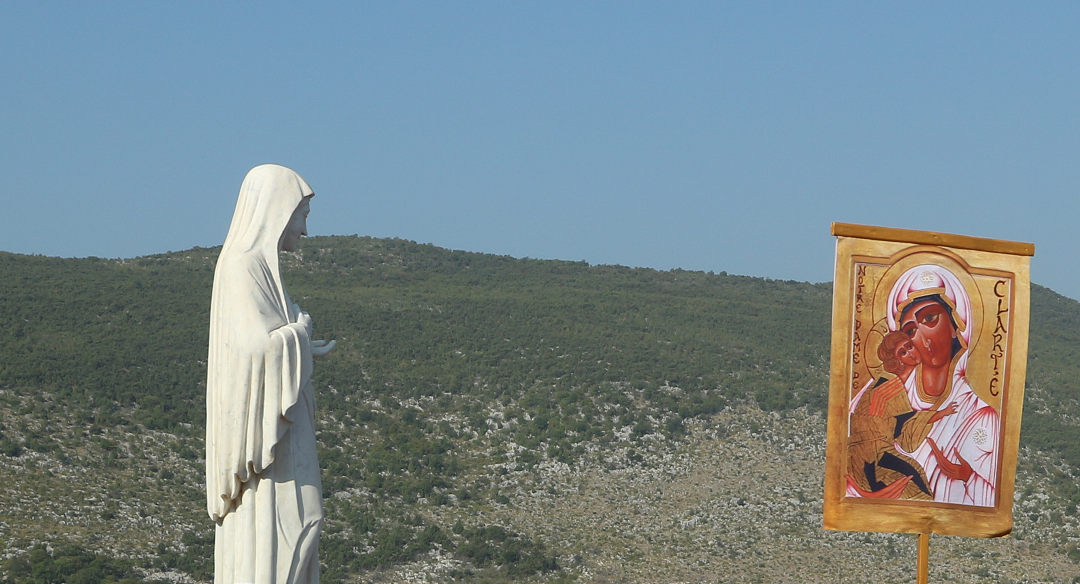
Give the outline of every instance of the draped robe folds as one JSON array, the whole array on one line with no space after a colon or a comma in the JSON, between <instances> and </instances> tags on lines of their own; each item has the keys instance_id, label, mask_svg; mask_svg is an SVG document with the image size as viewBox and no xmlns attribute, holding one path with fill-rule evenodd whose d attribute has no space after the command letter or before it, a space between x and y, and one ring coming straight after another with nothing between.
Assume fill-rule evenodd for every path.
<instances>
[{"instance_id":1,"label":"draped robe folds","mask_svg":"<svg viewBox=\"0 0 1080 584\"><path fill-rule=\"evenodd\" d=\"M915 411L930 414L955 402L958 411L932 424L909 424L896 443L897 449L919 462L928 476L935 501L988 507L996 505L997 454L1000 431L999 415L994 409L976 395L961 372L954 372L950 391L933 403L925 401L919 395L917 375L912 375L906 385L909 402ZM966 481L950 478L941 469L927 439L932 439L951 462L959 463L956 453L971 465L973 473Z\"/></svg>"},{"instance_id":2,"label":"draped robe folds","mask_svg":"<svg viewBox=\"0 0 1080 584\"><path fill-rule=\"evenodd\" d=\"M890 379L869 382L850 403L850 428L848 452L847 497L861 497L866 492L881 491L883 485L889 486L906 477L908 481L900 491L894 492L894 499L932 500L925 474L915 461L901 453L893 443L898 430L906 427L902 420L916 416L909 404L903 379L895 377Z\"/></svg>"},{"instance_id":3,"label":"draped robe folds","mask_svg":"<svg viewBox=\"0 0 1080 584\"><path fill-rule=\"evenodd\" d=\"M911 267L899 277L890 292L888 299L887 323L890 331L900 330L905 309L915 302L931 299L947 307L954 344L950 383L943 395L936 397L925 395L919 386L925 363L918 365L916 371L905 381L905 391L914 414L895 441L896 451L915 460L926 473L935 502L991 507L996 506L998 457L998 446L1000 439L1000 420L998 412L979 397L970 386L966 374L973 327L971 301L967 291L956 275L943 266L924 264ZM971 466L972 474L965 480L951 478L943 470L930 445L932 439L949 462L959 464L961 458ZM930 423L933 414L953 403L957 405L956 412Z\"/></svg>"},{"instance_id":4,"label":"draped robe folds","mask_svg":"<svg viewBox=\"0 0 1080 584\"><path fill-rule=\"evenodd\" d=\"M215 538L215 584L305 584L318 582L318 541L323 519L321 488L315 441L311 332L282 286L277 259L279 239L295 208L312 192L299 176L284 167L268 165L254 168L245 180L226 242L216 266L211 312L210 345L208 361L206 458L208 515L217 523Z\"/></svg>"}]
</instances>

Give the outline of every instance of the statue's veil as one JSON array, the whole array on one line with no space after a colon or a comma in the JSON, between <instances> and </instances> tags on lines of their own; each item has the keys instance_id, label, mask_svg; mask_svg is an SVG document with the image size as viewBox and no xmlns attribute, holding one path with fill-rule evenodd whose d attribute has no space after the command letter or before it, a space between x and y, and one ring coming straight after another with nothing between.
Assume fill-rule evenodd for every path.
<instances>
[{"instance_id":1,"label":"statue's veil","mask_svg":"<svg viewBox=\"0 0 1080 584\"><path fill-rule=\"evenodd\" d=\"M230 228L215 269L210 319L207 388L206 464L208 514L218 522L235 507L245 481L266 469L274 460L274 447L291 424L288 411L297 401L302 385L309 382L311 371L310 341L307 330L299 323L282 284L278 261L278 243L295 209L314 193L304 180L292 170L278 165L262 165L250 170L242 184Z\"/></svg>"}]
</instances>

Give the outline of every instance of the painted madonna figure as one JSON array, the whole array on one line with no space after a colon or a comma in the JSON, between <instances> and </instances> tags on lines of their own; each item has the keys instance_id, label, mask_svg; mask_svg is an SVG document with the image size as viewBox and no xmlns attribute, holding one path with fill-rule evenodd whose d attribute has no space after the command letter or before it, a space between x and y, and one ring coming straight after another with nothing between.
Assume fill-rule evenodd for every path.
<instances>
[{"instance_id":1,"label":"painted madonna figure","mask_svg":"<svg viewBox=\"0 0 1080 584\"><path fill-rule=\"evenodd\" d=\"M206 456L208 514L217 524L215 536L215 584L303 584L319 582L318 540L323 520L321 485L314 426L314 394L311 382L312 358L328 354L335 342L313 341L311 318L292 303L283 286L278 261L279 251L294 251L301 236L306 235L306 220L313 191L299 175L283 166L265 165L252 169L243 181L232 221L215 269L208 354Z\"/></svg>"},{"instance_id":2,"label":"painted madonna figure","mask_svg":"<svg viewBox=\"0 0 1080 584\"><path fill-rule=\"evenodd\" d=\"M915 460L926 473L934 501L979 506L995 506L1000 425L998 412L979 397L970 386L966 373L973 325L971 303L968 293L956 276L947 269L936 265L918 265L902 274L890 292L887 309L889 331L900 331L911 340L919 361L914 373L903 382L912 412L895 444L900 453Z\"/></svg>"}]
</instances>

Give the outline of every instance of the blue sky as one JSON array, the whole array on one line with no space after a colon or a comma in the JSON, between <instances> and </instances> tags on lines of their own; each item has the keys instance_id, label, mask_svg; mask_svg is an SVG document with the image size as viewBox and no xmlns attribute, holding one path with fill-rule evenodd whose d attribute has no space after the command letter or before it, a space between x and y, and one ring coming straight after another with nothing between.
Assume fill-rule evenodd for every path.
<instances>
[{"instance_id":1,"label":"blue sky","mask_svg":"<svg viewBox=\"0 0 1080 584\"><path fill-rule=\"evenodd\" d=\"M1080 200L1080 3L576 2L349 2L306 5L279 3L42 2L0 4L0 167L5 211L0 250L49 255L127 257L222 243L240 183L248 168L269 161L291 166L317 191L309 223L312 233L395 236L462 250L659 268L682 268L811 281L831 280L834 248L828 225L835 220L1035 242L1033 281L1080 299Z\"/></svg>"}]
</instances>

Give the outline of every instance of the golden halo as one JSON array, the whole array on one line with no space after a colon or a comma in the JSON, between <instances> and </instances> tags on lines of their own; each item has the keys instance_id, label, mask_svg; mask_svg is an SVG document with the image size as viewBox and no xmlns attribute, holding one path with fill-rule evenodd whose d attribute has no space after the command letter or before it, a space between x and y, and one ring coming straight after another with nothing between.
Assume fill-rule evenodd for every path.
<instances>
[{"instance_id":1,"label":"golden halo","mask_svg":"<svg viewBox=\"0 0 1080 584\"><path fill-rule=\"evenodd\" d=\"M964 260L952 253L940 248L924 246L917 246L900 252L889 259L892 264L881 277L875 289L872 312L875 323L887 322L888 298L893 287L902 274L914 266L926 264L939 266L948 270L957 278L968 297L972 310L964 327L970 328L970 339L967 344L968 351L977 344L982 323L983 308L981 295L967 264Z\"/></svg>"},{"instance_id":2,"label":"golden halo","mask_svg":"<svg viewBox=\"0 0 1080 584\"><path fill-rule=\"evenodd\" d=\"M889 332L886 319L883 318L876 321L870 330L866 333L864 342L862 344L862 361L869 371L872 378L876 380L885 377L892 377L893 375L885 370L884 365L878 355L878 349L885 337Z\"/></svg>"}]
</instances>

